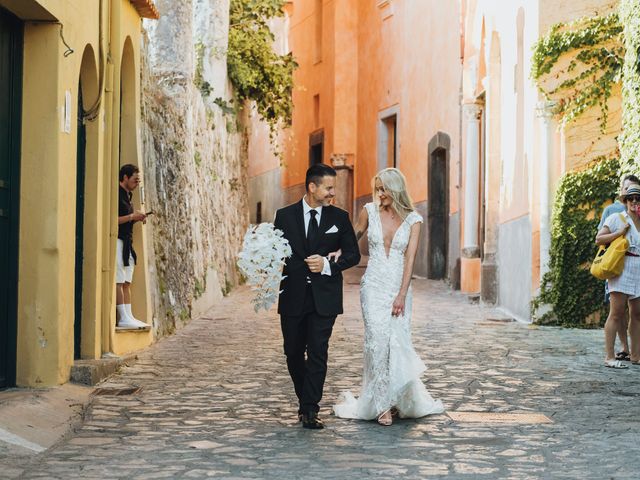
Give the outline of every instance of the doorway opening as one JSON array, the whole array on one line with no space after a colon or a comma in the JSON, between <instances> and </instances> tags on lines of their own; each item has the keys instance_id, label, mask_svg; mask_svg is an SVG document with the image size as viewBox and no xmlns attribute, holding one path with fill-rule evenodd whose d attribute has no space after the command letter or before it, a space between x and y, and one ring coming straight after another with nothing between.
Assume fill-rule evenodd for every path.
<instances>
[{"instance_id":1,"label":"doorway opening","mask_svg":"<svg viewBox=\"0 0 640 480\"><path fill-rule=\"evenodd\" d=\"M19 206L21 115L22 58L23 46L23 24L16 17L0 7L0 123L2 127L0 131L0 388L15 386L16 368L18 257Z\"/></svg>"},{"instance_id":2,"label":"doorway opening","mask_svg":"<svg viewBox=\"0 0 640 480\"><path fill-rule=\"evenodd\" d=\"M75 253L74 322L74 359L81 359L82 312L83 274L84 252L84 226L86 159L86 129L83 118L83 106L82 83L80 80L78 87L77 123L76 168L76 214L75 237L76 244Z\"/></svg>"},{"instance_id":3,"label":"doorway opening","mask_svg":"<svg viewBox=\"0 0 640 480\"><path fill-rule=\"evenodd\" d=\"M323 156L324 150L323 146L324 142L324 133L322 129L313 133L309 137L309 165L311 166L323 162Z\"/></svg>"},{"instance_id":4,"label":"doorway opening","mask_svg":"<svg viewBox=\"0 0 640 480\"><path fill-rule=\"evenodd\" d=\"M429 177L428 224L429 243L428 258L428 279L445 279L447 267L448 241L448 168L447 151L443 148L439 148L431 153L429 161Z\"/></svg>"}]
</instances>

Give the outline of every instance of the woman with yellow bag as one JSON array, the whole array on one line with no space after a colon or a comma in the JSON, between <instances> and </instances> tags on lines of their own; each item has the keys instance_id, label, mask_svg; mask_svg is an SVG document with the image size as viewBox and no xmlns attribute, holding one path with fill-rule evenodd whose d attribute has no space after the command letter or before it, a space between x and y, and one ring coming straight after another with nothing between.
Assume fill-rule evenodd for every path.
<instances>
[{"instance_id":1,"label":"woman with yellow bag","mask_svg":"<svg viewBox=\"0 0 640 480\"><path fill-rule=\"evenodd\" d=\"M608 245L618 238L624 235L629 244L624 257L624 266L620 275L609 279L610 305L609 315L605 324L605 347L606 351L605 366L612 368L623 369L629 368L615 357L614 349L616 334L626 314L626 306L628 302L630 322L629 331L631 339L631 363L640 365L640 185L631 185L621 197L621 201L626 205L626 212L612 214L605 220L604 225L599 231L596 237L596 245Z\"/></svg>"}]
</instances>

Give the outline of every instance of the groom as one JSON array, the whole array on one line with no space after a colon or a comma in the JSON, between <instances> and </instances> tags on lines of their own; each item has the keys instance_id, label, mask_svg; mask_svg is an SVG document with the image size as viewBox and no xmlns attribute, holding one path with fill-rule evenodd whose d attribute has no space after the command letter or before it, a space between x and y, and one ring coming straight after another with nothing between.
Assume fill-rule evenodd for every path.
<instances>
[{"instance_id":1,"label":"groom","mask_svg":"<svg viewBox=\"0 0 640 480\"><path fill-rule=\"evenodd\" d=\"M274 226L282 230L292 249L292 255L288 258L284 267L278 309L280 316L287 364L299 402L298 416L304 428L317 429L325 428L318 414L327 368L328 344L336 317L343 312L342 301L342 271L355 265L360 261L360 255L354 231L347 212L330 204L335 195L336 171L325 164L315 164L307 170L305 182L306 194L300 201L276 211ZM330 262L327 258L328 253L339 250L343 251L337 262Z\"/></svg>"}]
</instances>

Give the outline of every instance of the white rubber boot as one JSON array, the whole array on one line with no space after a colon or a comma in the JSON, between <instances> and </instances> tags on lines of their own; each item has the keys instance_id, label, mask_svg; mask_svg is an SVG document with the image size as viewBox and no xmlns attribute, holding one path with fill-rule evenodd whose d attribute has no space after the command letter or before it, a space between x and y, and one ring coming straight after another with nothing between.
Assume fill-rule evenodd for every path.
<instances>
[{"instance_id":1,"label":"white rubber boot","mask_svg":"<svg viewBox=\"0 0 640 480\"><path fill-rule=\"evenodd\" d=\"M146 327L147 325L139 321L128 315L124 303L116 306L118 317L117 326L123 328L129 328L133 329Z\"/></svg>"},{"instance_id":2,"label":"white rubber boot","mask_svg":"<svg viewBox=\"0 0 640 480\"><path fill-rule=\"evenodd\" d=\"M131 304L124 304L125 308L125 311L128 317L134 321L132 322L137 322L138 327L146 327L147 325L146 323L136 319L132 313L131 306Z\"/></svg>"}]
</instances>

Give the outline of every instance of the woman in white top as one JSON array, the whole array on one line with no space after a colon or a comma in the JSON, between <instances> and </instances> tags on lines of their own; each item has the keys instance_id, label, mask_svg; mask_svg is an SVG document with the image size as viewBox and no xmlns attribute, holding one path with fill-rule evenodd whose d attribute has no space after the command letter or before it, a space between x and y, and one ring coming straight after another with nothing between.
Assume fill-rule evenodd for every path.
<instances>
[{"instance_id":1,"label":"woman in white top","mask_svg":"<svg viewBox=\"0 0 640 480\"><path fill-rule=\"evenodd\" d=\"M630 316L629 331L631 339L631 363L640 365L640 185L631 185L621 197L622 202L626 205L626 212L611 214L605 221L604 225L599 231L596 237L596 245L603 245L609 244L621 235L625 235L629 243L629 247L626 253L623 272L620 276L609 279L610 303L609 315L605 324L605 345L606 351L605 366L613 368L629 368L615 358L614 347L617 329L624 318L628 303Z\"/></svg>"}]
</instances>

